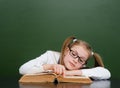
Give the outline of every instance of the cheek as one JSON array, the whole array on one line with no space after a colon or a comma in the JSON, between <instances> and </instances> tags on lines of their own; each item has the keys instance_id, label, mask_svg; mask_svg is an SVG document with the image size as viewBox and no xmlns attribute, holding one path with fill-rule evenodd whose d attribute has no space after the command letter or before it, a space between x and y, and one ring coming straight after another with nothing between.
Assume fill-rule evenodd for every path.
<instances>
[{"instance_id":1,"label":"cheek","mask_svg":"<svg viewBox=\"0 0 120 88\"><path fill-rule=\"evenodd\" d=\"M69 62L72 58L68 55L66 55L63 60L64 62L65 67L69 68L69 70L78 70L82 68L84 66L81 64L77 63L76 62L75 67L69 67Z\"/></svg>"},{"instance_id":2,"label":"cheek","mask_svg":"<svg viewBox=\"0 0 120 88\"><path fill-rule=\"evenodd\" d=\"M68 62L70 59L71 58L67 55L65 55L63 59L64 63Z\"/></svg>"},{"instance_id":3,"label":"cheek","mask_svg":"<svg viewBox=\"0 0 120 88\"><path fill-rule=\"evenodd\" d=\"M72 58L68 55L70 54L66 54L63 59L63 60L65 67L68 67L69 66L69 62L70 62Z\"/></svg>"}]
</instances>

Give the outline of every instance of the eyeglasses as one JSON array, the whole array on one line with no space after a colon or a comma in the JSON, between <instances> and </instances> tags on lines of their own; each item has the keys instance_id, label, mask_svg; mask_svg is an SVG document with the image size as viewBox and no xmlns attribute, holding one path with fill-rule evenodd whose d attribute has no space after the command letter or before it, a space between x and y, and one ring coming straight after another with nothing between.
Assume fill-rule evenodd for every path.
<instances>
[{"instance_id":1,"label":"eyeglasses","mask_svg":"<svg viewBox=\"0 0 120 88\"><path fill-rule=\"evenodd\" d=\"M70 52L69 53L74 59L78 58L78 62L81 64L85 64L87 62L85 61L81 58L81 57L77 55L75 51L74 51L69 48Z\"/></svg>"}]
</instances>

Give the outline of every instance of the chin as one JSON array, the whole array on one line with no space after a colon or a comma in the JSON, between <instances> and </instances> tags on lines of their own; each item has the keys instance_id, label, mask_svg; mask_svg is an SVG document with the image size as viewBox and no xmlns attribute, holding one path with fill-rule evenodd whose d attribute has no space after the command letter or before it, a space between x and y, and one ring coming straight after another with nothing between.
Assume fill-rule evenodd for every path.
<instances>
[{"instance_id":1,"label":"chin","mask_svg":"<svg viewBox=\"0 0 120 88\"><path fill-rule=\"evenodd\" d=\"M71 68L67 68L67 70L75 70L77 69Z\"/></svg>"},{"instance_id":2,"label":"chin","mask_svg":"<svg viewBox=\"0 0 120 88\"><path fill-rule=\"evenodd\" d=\"M67 70L72 70L71 67L66 67Z\"/></svg>"}]
</instances>

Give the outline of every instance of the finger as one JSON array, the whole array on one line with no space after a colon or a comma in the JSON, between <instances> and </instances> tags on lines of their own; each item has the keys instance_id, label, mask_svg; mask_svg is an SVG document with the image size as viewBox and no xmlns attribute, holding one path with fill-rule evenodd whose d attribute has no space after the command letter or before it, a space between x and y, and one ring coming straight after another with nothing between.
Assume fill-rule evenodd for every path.
<instances>
[{"instance_id":1,"label":"finger","mask_svg":"<svg viewBox=\"0 0 120 88\"><path fill-rule=\"evenodd\" d=\"M62 72L61 66L60 65L57 69L57 74L59 74L59 76Z\"/></svg>"},{"instance_id":2,"label":"finger","mask_svg":"<svg viewBox=\"0 0 120 88\"><path fill-rule=\"evenodd\" d=\"M60 65L58 65L56 69L56 73L60 75L61 73L62 75L62 66Z\"/></svg>"},{"instance_id":3,"label":"finger","mask_svg":"<svg viewBox=\"0 0 120 88\"><path fill-rule=\"evenodd\" d=\"M61 66L60 73L62 76L65 72L65 67L63 66Z\"/></svg>"},{"instance_id":4,"label":"finger","mask_svg":"<svg viewBox=\"0 0 120 88\"><path fill-rule=\"evenodd\" d=\"M53 69L54 73L58 72L57 71L57 67L55 65Z\"/></svg>"},{"instance_id":5,"label":"finger","mask_svg":"<svg viewBox=\"0 0 120 88\"><path fill-rule=\"evenodd\" d=\"M65 71L66 71L64 67L62 70L62 75L65 76Z\"/></svg>"},{"instance_id":6,"label":"finger","mask_svg":"<svg viewBox=\"0 0 120 88\"><path fill-rule=\"evenodd\" d=\"M63 72L63 70L62 66L59 70L59 71L60 76Z\"/></svg>"},{"instance_id":7,"label":"finger","mask_svg":"<svg viewBox=\"0 0 120 88\"><path fill-rule=\"evenodd\" d=\"M55 65L54 72L57 74L59 74L60 70L60 66L58 64L56 67Z\"/></svg>"}]
</instances>

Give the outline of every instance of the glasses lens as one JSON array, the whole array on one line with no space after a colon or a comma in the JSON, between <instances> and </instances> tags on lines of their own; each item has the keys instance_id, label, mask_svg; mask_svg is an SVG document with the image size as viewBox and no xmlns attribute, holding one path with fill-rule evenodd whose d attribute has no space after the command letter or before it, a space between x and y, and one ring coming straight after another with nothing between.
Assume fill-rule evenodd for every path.
<instances>
[{"instance_id":1,"label":"glasses lens","mask_svg":"<svg viewBox=\"0 0 120 88\"><path fill-rule=\"evenodd\" d=\"M74 59L78 58L78 62L82 64L84 64L86 62L80 58L74 51L70 49L70 53L69 53Z\"/></svg>"},{"instance_id":2,"label":"glasses lens","mask_svg":"<svg viewBox=\"0 0 120 88\"><path fill-rule=\"evenodd\" d=\"M77 58L77 56L75 52L71 50L70 53L73 58Z\"/></svg>"}]
</instances>

